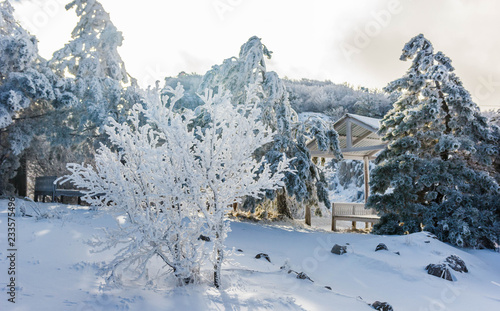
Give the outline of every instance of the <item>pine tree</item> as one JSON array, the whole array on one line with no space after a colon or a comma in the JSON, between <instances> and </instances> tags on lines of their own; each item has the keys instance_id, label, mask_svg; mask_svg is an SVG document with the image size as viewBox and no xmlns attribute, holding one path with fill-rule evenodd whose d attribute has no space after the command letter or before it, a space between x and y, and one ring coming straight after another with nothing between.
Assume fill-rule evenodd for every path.
<instances>
[{"instance_id":1,"label":"pine tree","mask_svg":"<svg viewBox=\"0 0 500 311\"><path fill-rule=\"evenodd\" d=\"M39 56L36 38L30 34L18 24L13 15L14 9L7 0L0 4L0 139L0 194L6 190L13 191L7 180L15 176L20 160L34 138L41 135L50 135L53 123L57 118L53 117L64 107L71 106L77 101L72 92L73 85L71 80L58 77L49 69L46 61Z\"/></svg>"},{"instance_id":2,"label":"pine tree","mask_svg":"<svg viewBox=\"0 0 500 311\"><path fill-rule=\"evenodd\" d=\"M77 15L80 19L71 34L72 40L61 49L55 52L50 62L51 66L59 76L63 77L69 75L75 77L76 89L76 94L79 100L78 104L74 106L66 118L61 122L65 124L65 130L58 133L60 139L66 139L69 145L80 143L86 143L91 145L103 140L103 126L110 117L122 122L126 120L126 113L137 98L135 97L136 81L130 80L124 64L117 50L123 40L122 32L118 31L111 21L109 15L98 1L76 0L65 6L67 10L75 8ZM125 88L130 81L132 84L130 90Z\"/></svg>"},{"instance_id":3,"label":"pine tree","mask_svg":"<svg viewBox=\"0 0 500 311\"><path fill-rule=\"evenodd\" d=\"M306 146L307 139L316 137L321 150L329 150L341 158L337 134L330 125L320 120L309 120L303 123L298 122L297 114L290 105L286 88L284 83L275 72L266 70L265 57L270 58L272 53L262 43L260 38L253 36L242 46L238 58L232 57L224 60L222 64L213 66L211 70L206 73L199 89L222 87L232 93L232 105L242 105L245 99L248 86L255 84L261 86L261 121L272 129L276 131L274 141L261 149L256 153L257 157L265 157L269 163L278 163L282 158L284 153L288 158L294 158L289 165L296 173L286 173L285 182L286 187L279 191L268 192L268 199L274 199L278 194L278 212L292 218L293 212L287 204L286 196L293 197L300 202L308 201L313 203L322 202L328 207L330 206L327 193L327 183L323 175L312 161ZM250 209L254 208L255 201L251 199L247 202Z\"/></svg>"},{"instance_id":4,"label":"pine tree","mask_svg":"<svg viewBox=\"0 0 500 311\"><path fill-rule=\"evenodd\" d=\"M380 223L375 226L374 232L380 234L395 233L399 234L424 230L434 233L440 240L460 246L474 247L489 246L498 239L500 220L499 210L500 203L499 186L487 172L494 159L498 157L498 137L481 114L478 107L453 71L451 60L441 52L435 53L432 45L422 34L411 39L404 47L401 60L412 60L412 65L403 77L390 83L385 90L389 92L401 91L402 95L382 121L380 132L389 143L376 159L377 166L372 173L371 183L372 191L367 207L374 208L383 215Z\"/></svg>"},{"instance_id":5,"label":"pine tree","mask_svg":"<svg viewBox=\"0 0 500 311\"><path fill-rule=\"evenodd\" d=\"M492 135L497 136L496 142L498 151L500 148L500 109L496 110L490 110L482 113L488 120L488 122L492 128ZM491 168L490 173L494 176L496 181L500 184L500 157L496 157Z\"/></svg>"}]
</instances>

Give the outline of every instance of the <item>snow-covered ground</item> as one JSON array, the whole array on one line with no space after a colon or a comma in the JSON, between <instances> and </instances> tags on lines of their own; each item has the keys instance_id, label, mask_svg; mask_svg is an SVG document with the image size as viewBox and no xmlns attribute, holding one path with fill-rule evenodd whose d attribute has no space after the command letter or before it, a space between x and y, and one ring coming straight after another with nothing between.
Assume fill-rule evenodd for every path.
<instances>
[{"instance_id":1,"label":"snow-covered ground","mask_svg":"<svg viewBox=\"0 0 500 311\"><path fill-rule=\"evenodd\" d=\"M84 207L46 203L37 205L41 211L50 211L51 218L16 217L16 304L9 303L8 270L10 263L7 241L7 200L0 200L0 310L264 310L373 310L368 304L378 300L388 302L397 310L500 310L500 254L489 250L463 250L444 244L425 233L402 236L381 236L347 233L333 233L317 229L306 229L296 224L283 224L267 225L232 221L227 243L228 254L223 268L222 287L219 291L211 285L210 271L207 267L199 284L175 289L164 276L153 284L128 284L120 288L103 291L100 287L102 279L98 274L102 262L111 259L112 252L94 254L85 242L95 234L101 234L99 228L116 226L113 218L88 210ZM426 274L425 267L431 263L439 263L453 253L465 261L470 273L452 272L457 282L452 282ZM333 255L330 250L334 244L347 245L347 254ZM27 212L33 214L32 203L16 200L17 210L24 205ZM294 273L287 274L288 269L307 274L312 280L298 279ZM374 251L378 243L386 243L388 251ZM268 254L271 261L254 258L259 252ZM286 262L288 268L280 269Z\"/></svg>"}]
</instances>

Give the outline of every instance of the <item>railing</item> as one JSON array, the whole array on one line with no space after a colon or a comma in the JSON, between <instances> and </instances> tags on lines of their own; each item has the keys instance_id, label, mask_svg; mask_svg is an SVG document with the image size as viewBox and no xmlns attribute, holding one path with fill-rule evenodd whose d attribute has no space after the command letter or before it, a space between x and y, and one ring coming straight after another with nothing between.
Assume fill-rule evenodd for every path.
<instances>
[{"instance_id":1,"label":"railing","mask_svg":"<svg viewBox=\"0 0 500 311\"><path fill-rule=\"evenodd\" d=\"M332 203L332 231L337 231L337 227L336 222L339 220L352 221L352 225L355 230L356 228L356 222L365 222L365 227L367 228L377 222L380 218L373 209L365 209L365 203Z\"/></svg>"}]
</instances>

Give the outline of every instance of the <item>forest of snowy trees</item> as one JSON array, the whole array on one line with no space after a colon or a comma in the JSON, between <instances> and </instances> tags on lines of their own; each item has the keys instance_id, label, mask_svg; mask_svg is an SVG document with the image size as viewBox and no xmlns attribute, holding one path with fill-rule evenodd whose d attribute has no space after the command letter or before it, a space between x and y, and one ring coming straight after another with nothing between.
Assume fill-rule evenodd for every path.
<instances>
[{"instance_id":1,"label":"forest of snowy trees","mask_svg":"<svg viewBox=\"0 0 500 311\"><path fill-rule=\"evenodd\" d=\"M124 237L134 236L133 243L126 244L108 266L108 281L119 281L116 274L133 264L143 273L149 259L157 255L173 270L180 284L191 283L207 255L214 266L214 285L219 287L225 237L229 229L224 219L230 205L238 202L243 210L254 212L258 206L273 202L278 214L286 218L302 217L304 206L330 208L330 192L351 186L360 187L361 164L343 161L337 133L332 124L347 112L382 119L380 133L389 144L378 156L372 172L372 194L367 205L378 211L383 218L373 231L382 234L403 234L424 230L432 232L440 239L460 246L493 247L500 237L500 129L500 110L482 114L456 75L449 59L420 34L405 46L401 60L411 60L409 72L381 91L324 81L283 79L265 67L271 52L255 35L244 42L238 56L227 58L204 74L182 73L142 90L128 72L117 50L124 38L98 1L74 0L65 7L69 10L74 9L79 20L71 34L71 40L47 60L38 55L37 40L14 19L12 5L6 0L0 4L0 193L27 196L28 176L57 175L87 190L84 200L96 207L128 217L129 224L110 234L108 241L95 242L98 247L112 247ZM311 158L305 143L316 138L319 149L334 154L337 160L325 166ZM199 234L210 237L214 243L209 253ZM322 113L326 118L299 118L300 113ZM357 193L352 201L364 201Z\"/></svg>"}]
</instances>

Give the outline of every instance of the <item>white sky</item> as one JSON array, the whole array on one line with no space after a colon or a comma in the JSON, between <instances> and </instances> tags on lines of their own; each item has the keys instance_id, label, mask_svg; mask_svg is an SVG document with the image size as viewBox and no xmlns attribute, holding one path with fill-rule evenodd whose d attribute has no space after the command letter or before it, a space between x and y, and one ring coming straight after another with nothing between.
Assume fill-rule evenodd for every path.
<instances>
[{"instance_id":1,"label":"white sky","mask_svg":"<svg viewBox=\"0 0 500 311\"><path fill-rule=\"evenodd\" d=\"M500 1L490 0L475 1L471 0L360 0L356 1L320 0L295 1L287 0L100 0L116 27L124 33L125 41L119 51L130 73L144 86L168 76L175 76L182 71L203 74L212 66L231 56L237 56L241 45L251 36L257 35L273 53L273 58L267 62L269 70L274 70L282 77L297 79L304 78L342 82L374 88L381 88L404 73L411 63L399 61L401 49L410 38L422 32L432 43L436 50L442 51L452 59L457 73L483 110L500 108L500 39L497 34L500 29ZM16 14L22 25L38 38L40 53L47 59L70 39L70 34L77 21L75 11L65 12L64 5L70 0L22 0L14 3Z\"/></svg>"}]
</instances>

